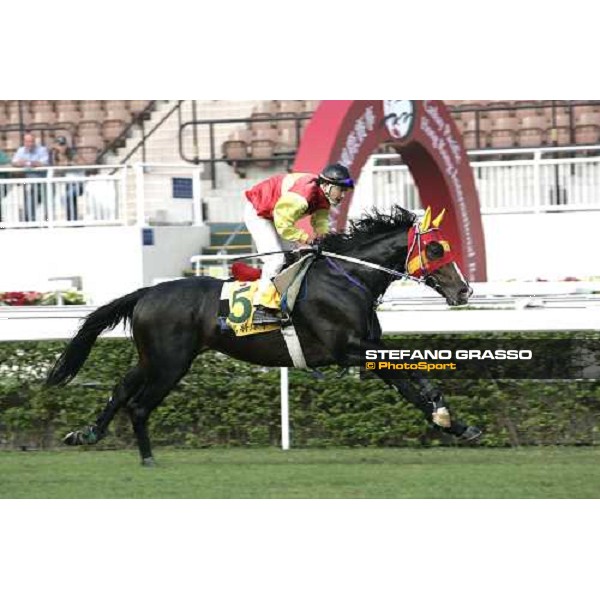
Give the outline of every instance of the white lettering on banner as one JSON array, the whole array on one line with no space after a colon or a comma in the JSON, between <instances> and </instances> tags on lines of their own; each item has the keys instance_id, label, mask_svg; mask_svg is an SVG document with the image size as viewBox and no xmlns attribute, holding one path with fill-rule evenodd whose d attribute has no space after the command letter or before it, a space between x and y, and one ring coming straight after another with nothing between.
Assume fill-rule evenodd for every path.
<instances>
[{"instance_id":1,"label":"white lettering on banner","mask_svg":"<svg viewBox=\"0 0 600 600\"><path fill-rule=\"evenodd\" d=\"M365 110L365 117L366 127L369 131L373 130L375 123L375 118L374 107L370 106Z\"/></svg>"},{"instance_id":2,"label":"white lettering on banner","mask_svg":"<svg viewBox=\"0 0 600 600\"><path fill-rule=\"evenodd\" d=\"M433 104L429 104L426 100L425 102L425 109L428 114L432 119L441 131L444 127L445 123L439 112L439 107Z\"/></svg>"},{"instance_id":3,"label":"white lettering on banner","mask_svg":"<svg viewBox=\"0 0 600 600\"><path fill-rule=\"evenodd\" d=\"M351 169L354 162L359 153L364 142L367 138L369 133L374 129L376 120L374 107L370 104L361 115L356 120L348 134L338 161L349 169ZM335 230L335 225L337 222L341 206L339 205L330 209L330 218L329 216L331 231Z\"/></svg>"},{"instance_id":4,"label":"white lettering on banner","mask_svg":"<svg viewBox=\"0 0 600 600\"><path fill-rule=\"evenodd\" d=\"M360 144L358 143L356 134L354 130L349 133L346 143L346 147L348 151L353 158L354 159L358 153L359 147L360 149Z\"/></svg>"},{"instance_id":5,"label":"white lettering on banner","mask_svg":"<svg viewBox=\"0 0 600 600\"><path fill-rule=\"evenodd\" d=\"M449 180L454 192L458 217L464 236L466 255L468 259L472 259L476 256L464 191L459 172L459 167L462 161L461 148L459 143L454 137L449 123L445 122L440 112L439 106L429 101L423 101L424 115L421 120L420 128L430 141L433 148L439 152L444 171ZM469 277L473 278L476 265L474 260L469 260L468 265Z\"/></svg>"},{"instance_id":6,"label":"white lettering on banner","mask_svg":"<svg viewBox=\"0 0 600 600\"><path fill-rule=\"evenodd\" d=\"M356 120L354 129L358 143L361 144L366 139L367 135L367 125L364 116L363 116Z\"/></svg>"},{"instance_id":7,"label":"white lettering on banner","mask_svg":"<svg viewBox=\"0 0 600 600\"><path fill-rule=\"evenodd\" d=\"M431 122L428 118L424 116L421 120L421 128L423 132L427 135L431 142L433 147L437 149L439 142L439 137L436 133L432 126Z\"/></svg>"},{"instance_id":8,"label":"white lettering on banner","mask_svg":"<svg viewBox=\"0 0 600 600\"><path fill-rule=\"evenodd\" d=\"M444 128L444 136L448 142L451 151L454 157L457 164L460 164L461 160L461 156L460 152L461 152L460 144L454 138L451 134L450 125L447 123L445 123Z\"/></svg>"},{"instance_id":9,"label":"white lettering on banner","mask_svg":"<svg viewBox=\"0 0 600 600\"><path fill-rule=\"evenodd\" d=\"M374 106L368 106L365 110L363 114L358 117L348 135L341 153L340 162L350 169L360 151L362 145L368 135L368 133L374 129L375 121Z\"/></svg>"}]
</instances>

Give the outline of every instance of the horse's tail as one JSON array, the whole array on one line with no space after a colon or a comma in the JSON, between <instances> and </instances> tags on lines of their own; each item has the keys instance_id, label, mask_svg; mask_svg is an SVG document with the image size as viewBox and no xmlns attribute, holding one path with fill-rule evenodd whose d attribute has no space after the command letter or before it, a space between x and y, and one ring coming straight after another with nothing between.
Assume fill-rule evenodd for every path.
<instances>
[{"instance_id":1,"label":"horse's tail","mask_svg":"<svg viewBox=\"0 0 600 600\"><path fill-rule=\"evenodd\" d=\"M98 336L105 330L114 328L120 321L125 320L131 322L133 311L137 303L147 292L149 288L143 288L117 299L99 308L87 316L83 324L56 362L47 377L45 386L54 386L68 383L75 377L85 362Z\"/></svg>"}]
</instances>

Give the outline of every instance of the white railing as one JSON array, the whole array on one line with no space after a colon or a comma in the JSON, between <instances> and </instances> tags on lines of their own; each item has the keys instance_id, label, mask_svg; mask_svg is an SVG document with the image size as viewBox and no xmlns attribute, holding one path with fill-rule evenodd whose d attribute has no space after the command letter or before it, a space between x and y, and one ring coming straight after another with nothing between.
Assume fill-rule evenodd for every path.
<instances>
[{"instance_id":1,"label":"white railing","mask_svg":"<svg viewBox=\"0 0 600 600\"><path fill-rule=\"evenodd\" d=\"M571 158L574 153L583 154L587 151L600 152L600 146L473 151L468 153L479 195L482 214L600 210L600 156ZM419 194L407 166L380 164L385 160L389 160L391 155L373 155L363 169L351 211L351 216L356 216L369 207L374 206L385 211L393 204L399 204L410 210L421 210ZM477 160L486 156L498 156L499 160ZM516 155L520 158L513 160L505 160Z\"/></svg>"},{"instance_id":2,"label":"white railing","mask_svg":"<svg viewBox=\"0 0 600 600\"><path fill-rule=\"evenodd\" d=\"M63 227L87 225L106 225L189 224L198 225L202 223L201 197L201 167L193 165L139 164L131 165L85 165L73 167L54 167L31 169L0 168L0 228L49 227ZM186 184L181 198L177 195L175 189L177 183Z\"/></svg>"},{"instance_id":3,"label":"white railing","mask_svg":"<svg viewBox=\"0 0 600 600\"><path fill-rule=\"evenodd\" d=\"M124 223L125 181L127 170L123 166L89 165L91 166L39 168L35 170L13 169L0 169L0 200L1 214L0 227L5 228L28 227L43 227Z\"/></svg>"},{"instance_id":4,"label":"white railing","mask_svg":"<svg viewBox=\"0 0 600 600\"><path fill-rule=\"evenodd\" d=\"M233 262L241 259L255 267L259 265L259 258L255 257L250 259L244 259L248 255L242 254L230 254L220 253L222 254L200 255L195 255L189 258L196 276L205 275L214 277L220 279L228 279L230 276L230 268ZM209 265L203 264L208 262Z\"/></svg>"}]
</instances>

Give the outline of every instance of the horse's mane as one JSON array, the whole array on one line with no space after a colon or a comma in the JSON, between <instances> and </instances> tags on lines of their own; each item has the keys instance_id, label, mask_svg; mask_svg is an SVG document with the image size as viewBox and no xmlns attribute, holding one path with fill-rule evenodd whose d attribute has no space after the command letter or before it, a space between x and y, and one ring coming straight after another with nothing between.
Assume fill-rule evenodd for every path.
<instances>
[{"instance_id":1,"label":"horse's mane","mask_svg":"<svg viewBox=\"0 0 600 600\"><path fill-rule=\"evenodd\" d=\"M372 241L373 236L403 229L405 232L413 225L416 219L415 214L399 206L393 206L391 214L385 214L375 209L364 214L360 219L352 220L348 231L337 233L329 233L321 239L320 246L325 250L336 252L341 252L358 247L368 241Z\"/></svg>"}]
</instances>

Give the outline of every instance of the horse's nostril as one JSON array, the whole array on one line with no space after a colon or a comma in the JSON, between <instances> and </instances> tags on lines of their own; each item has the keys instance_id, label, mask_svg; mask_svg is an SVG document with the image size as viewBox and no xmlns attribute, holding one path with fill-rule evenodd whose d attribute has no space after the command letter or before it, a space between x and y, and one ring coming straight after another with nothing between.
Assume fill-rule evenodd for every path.
<instances>
[{"instance_id":1,"label":"horse's nostril","mask_svg":"<svg viewBox=\"0 0 600 600\"><path fill-rule=\"evenodd\" d=\"M464 286L460 288L459 292L459 296L464 299L467 300L472 295L473 291L469 286Z\"/></svg>"}]
</instances>

